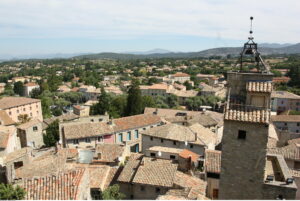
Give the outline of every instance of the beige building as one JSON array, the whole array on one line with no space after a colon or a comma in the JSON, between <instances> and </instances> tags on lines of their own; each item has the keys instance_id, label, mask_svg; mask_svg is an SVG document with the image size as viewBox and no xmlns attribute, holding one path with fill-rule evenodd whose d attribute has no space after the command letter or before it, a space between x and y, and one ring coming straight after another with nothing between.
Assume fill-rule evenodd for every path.
<instances>
[{"instance_id":1,"label":"beige building","mask_svg":"<svg viewBox=\"0 0 300 201\"><path fill-rule=\"evenodd\" d=\"M84 117L89 116L90 112L90 107L88 106L75 105L74 107L73 105L73 113L79 116L80 117Z\"/></svg>"},{"instance_id":2,"label":"beige building","mask_svg":"<svg viewBox=\"0 0 300 201\"><path fill-rule=\"evenodd\" d=\"M152 147L156 146L172 148L183 149L187 149L198 154L203 156L206 148L214 149L216 144L217 138L216 134L210 131L209 129L205 128L199 124L194 124L188 127L175 124L168 124L150 129L146 131L141 132L142 136L142 153L146 153Z\"/></svg>"},{"instance_id":3,"label":"beige building","mask_svg":"<svg viewBox=\"0 0 300 201\"><path fill-rule=\"evenodd\" d=\"M125 144L127 149L130 149L131 152L140 152L140 141L141 139L140 132L163 124L161 118L155 115L151 114L140 114L142 115L137 115L115 119L111 120L107 122L78 122L60 123L60 134L62 141L63 146L69 148L94 148L99 143L121 144Z\"/></svg>"},{"instance_id":4,"label":"beige building","mask_svg":"<svg viewBox=\"0 0 300 201\"><path fill-rule=\"evenodd\" d=\"M21 116L19 115L27 115L29 119L30 118L33 119L37 118L41 121L43 121L41 102L39 99L35 99L22 97L3 97L0 101L0 109L6 112L11 119L16 122L20 121L19 117Z\"/></svg>"},{"instance_id":5,"label":"beige building","mask_svg":"<svg viewBox=\"0 0 300 201\"><path fill-rule=\"evenodd\" d=\"M190 81L190 75L186 74L187 73L178 72L172 75L170 75L170 79L172 79L172 82L178 82L183 83L187 81Z\"/></svg>"},{"instance_id":6,"label":"beige building","mask_svg":"<svg viewBox=\"0 0 300 201\"><path fill-rule=\"evenodd\" d=\"M28 96L28 97L30 96L33 89L38 89L40 88L38 84L33 82L28 82L30 83L24 84L24 90L23 88L24 93L23 91L24 96Z\"/></svg>"},{"instance_id":7,"label":"beige building","mask_svg":"<svg viewBox=\"0 0 300 201\"><path fill-rule=\"evenodd\" d=\"M154 84L151 86L147 86L141 85L140 88L142 95L155 96L167 96L170 90L170 89L174 86L163 83L159 83L161 84Z\"/></svg>"},{"instance_id":8,"label":"beige building","mask_svg":"<svg viewBox=\"0 0 300 201\"><path fill-rule=\"evenodd\" d=\"M201 89L200 94L200 95L207 96L216 96L220 98L225 98L226 96L226 88L224 87L215 87L208 85L204 83L200 83L199 88Z\"/></svg>"}]
</instances>

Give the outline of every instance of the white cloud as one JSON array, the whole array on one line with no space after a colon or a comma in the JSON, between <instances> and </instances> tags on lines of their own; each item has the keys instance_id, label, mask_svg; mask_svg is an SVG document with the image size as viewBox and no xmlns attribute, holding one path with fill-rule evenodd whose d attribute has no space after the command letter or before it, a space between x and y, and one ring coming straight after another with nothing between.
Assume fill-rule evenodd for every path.
<instances>
[{"instance_id":1,"label":"white cloud","mask_svg":"<svg viewBox=\"0 0 300 201\"><path fill-rule=\"evenodd\" d=\"M213 37L217 36L222 38L239 40L244 39L248 36L249 24L249 16L254 15L254 35L257 40L268 42L299 42L300 26L300 3L296 0L274 1L276 0L257 0L247 1L229 0L225 1L219 0L0 0L0 37L43 38L77 37L98 38L104 39L115 38L128 38L137 37L145 35L180 35Z\"/></svg>"}]
</instances>

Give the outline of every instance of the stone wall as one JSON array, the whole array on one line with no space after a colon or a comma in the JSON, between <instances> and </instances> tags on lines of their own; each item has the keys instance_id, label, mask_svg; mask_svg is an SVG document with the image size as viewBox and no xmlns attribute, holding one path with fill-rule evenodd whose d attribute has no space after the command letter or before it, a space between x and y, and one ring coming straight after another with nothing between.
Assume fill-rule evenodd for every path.
<instances>
[{"instance_id":1,"label":"stone wall","mask_svg":"<svg viewBox=\"0 0 300 201\"><path fill-rule=\"evenodd\" d=\"M28 146L35 148L39 148L43 146L44 145L43 138L42 127L42 123L38 123L24 130L18 129L18 136L20 139L22 148Z\"/></svg>"},{"instance_id":2,"label":"stone wall","mask_svg":"<svg viewBox=\"0 0 300 201\"><path fill-rule=\"evenodd\" d=\"M266 148L268 137L268 125L255 123L250 123L234 121L224 121L224 129L222 149L220 184L219 199L262 199L262 185L264 181L264 169L266 161ZM238 130L242 130L246 131L246 140L238 139Z\"/></svg>"},{"instance_id":3,"label":"stone wall","mask_svg":"<svg viewBox=\"0 0 300 201\"><path fill-rule=\"evenodd\" d=\"M158 186L157 187L155 186L147 185L133 184L133 199L144 200L152 200L156 199L159 195L162 195L166 193L169 189L169 188ZM160 190L158 193L156 190L158 187ZM142 185L144 190L142 190L141 191Z\"/></svg>"},{"instance_id":4,"label":"stone wall","mask_svg":"<svg viewBox=\"0 0 300 201\"><path fill-rule=\"evenodd\" d=\"M290 187L279 185L273 184L275 185L269 184L264 184L263 187L263 197L262 199L274 200L280 196L283 197L280 199L293 200L296 198L296 193L297 189L294 186Z\"/></svg>"}]
</instances>

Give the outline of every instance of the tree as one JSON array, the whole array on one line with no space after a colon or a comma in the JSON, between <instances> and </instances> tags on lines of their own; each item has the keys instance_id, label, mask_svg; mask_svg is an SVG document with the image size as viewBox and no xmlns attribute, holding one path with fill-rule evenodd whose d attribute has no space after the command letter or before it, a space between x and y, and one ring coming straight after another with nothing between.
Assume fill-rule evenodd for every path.
<instances>
[{"instance_id":1,"label":"tree","mask_svg":"<svg viewBox=\"0 0 300 201\"><path fill-rule=\"evenodd\" d=\"M14 91L11 85L12 84L7 83L5 86L4 90L4 94L10 96L14 95Z\"/></svg>"},{"instance_id":2,"label":"tree","mask_svg":"<svg viewBox=\"0 0 300 201\"><path fill-rule=\"evenodd\" d=\"M32 91L30 93L31 98L39 98L37 97L41 94L41 90L39 88L36 88L32 89Z\"/></svg>"},{"instance_id":3,"label":"tree","mask_svg":"<svg viewBox=\"0 0 300 201\"><path fill-rule=\"evenodd\" d=\"M20 122L22 124L30 121L32 119L26 114L20 114L18 117L18 119Z\"/></svg>"},{"instance_id":4,"label":"tree","mask_svg":"<svg viewBox=\"0 0 300 201\"><path fill-rule=\"evenodd\" d=\"M141 114L143 109L142 106L142 99L141 92L139 86L139 84L137 80L133 80L128 92L127 103L126 112L126 116L137 115L137 114Z\"/></svg>"},{"instance_id":5,"label":"tree","mask_svg":"<svg viewBox=\"0 0 300 201\"><path fill-rule=\"evenodd\" d=\"M10 184L8 184L0 183L0 200L23 200L25 197L26 193L24 189L23 189L19 186L14 187Z\"/></svg>"},{"instance_id":6,"label":"tree","mask_svg":"<svg viewBox=\"0 0 300 201\"><path fill-rule=\"evenodd\" d=\"M142 107L144 112L145 107L155 107L156 105L154 99L150 96L142 96Z\"/></svg>"},{"instance_id":7,"label":"tree","mask_svg":"<svg viewBox=\"0 0 300 201\"><path fill-rule=\"evenodd\" d=\"M17 95L21 96L23 95L23 90L24 86L22 82L20 81L16 82L15 81L13 89L15 94L19 94Z\"/></svg>"},{"instance_id":8,"label":"tree","mask_svg":"<svg viewBox=\"0 0 300 201\"><path fill-rule=\"evenodd\" d=\"M101 88L101 95L99 97L99 102L93 107L95 108L92 108L94 114L99 114L103 115L104 114L110 110L111 98L109 94L108 95L102 86Z\"/></svg>"},{"instance_id":9,"label":"tree","mask_svg":"<svg viewBox=\"0 0 300 201\"><path fill-rule=\"evenodd\" d=\"M50 124L46 130L46 134L43 137L44 143L46 147L56 146L55 145L57 141L58 143L59 139L59 120L56 120Z\"/></svg>"},{"instance_id":10,"label":"tree","mask_svg":"<svg viewBox=\"0 0 300 201\"><path fill-rule=\"evenodd\" d=\"M177 96L173 94L169 94L171 95L167 96L166 101L167 105L168 103L169 108L175 108L179 106L177 105L179 105Z\"/></svg>"},{"instance_id":11,"label":"tree","mask_svg":"<svg viewBox=\"0 0 300 201\"><path fill-rule=\"evenodd\" d=\"M42 113L44 118L48 118L51 117L50 105L52 105L52 101L53 102L51 98L47 97L42 97L41 99Z\"/></svg>"},{"instance_id":12,"label":"tree","mask_svg":"<svg viewBox=\"0 0 300 201\"><path fill-rule=\"evenodd\" d=\"M57 91L57 90L59 86L59 84L60 86L62 82L62 78L58 76L57 77L54 73L54 75L51 75L48 80L48 87L51 92L53 92Z\"/></svg>"},{"instance_id":13,"label":"tree","mask_svg":"<svg viewBox=\"0 0 300 201\"><path fill-rule=\"evenodd\" d=\"M121 200L125 198L126 197L124 193L119 192L119 185L115 184L111 186L110 186L105 190L102 192L102 199L105 200Z\"/></svg>"},{"instance_id":14,"label":"tree","mask_svg":"<svg viewBox=\"0 0 300 201\"><path fill-rule=\"evenodd\" d=\"M127 96L125 95L120 95L118 96L114 96L112 99L110 108L108 112L110 116L114 117L112 118L117 118L122 117L126 114L125 113L127 102Z\"/></svg>"},{"instance_id":15,"label":"tree","mask_svg":"<svg viewBox=\"0 0 300 201\"><path fill-rule=\"evenodd\" d=\"M193 87L190 83L189 81L185 81L183 84L185 87L186 85L186 90L190 90L194 88Z\"/></svg>"},{"instance_id":16,"label":"tree","mask_svg":"<svg viewBox=\"0 0 300 201\"><path fill-rule=\"evenodd\" d=\"M293 87L297 87L300 88L300 66L294 66L292 67L291 67L289 72L288 75L291 79L289 83L288 84Z\"/></svg>"},{"instance_id":17,"label":"tree","mask_svg":"<svg viewBox=\"0 0 300 201\"><path fill-rule=\"evenodd\" d=\"M54 116L59 116L63 114L61 113L63 113L61 108L60 107L56 107L52 109L51 110L51 111Z\"/></svg>"}]
</instances>

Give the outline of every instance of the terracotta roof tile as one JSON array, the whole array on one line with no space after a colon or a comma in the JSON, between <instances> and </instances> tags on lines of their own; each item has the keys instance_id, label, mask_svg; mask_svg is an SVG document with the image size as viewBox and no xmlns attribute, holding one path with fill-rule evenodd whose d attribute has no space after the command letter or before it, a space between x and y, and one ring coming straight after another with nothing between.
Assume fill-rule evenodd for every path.
<instances>
[{"instance_id":1,"label":"terracotta roof tile","mask_svg":"<svg viewBox=\"0 0 300 201\"><path fill-rule=\"evenodd\" d=\"M179 72L176 73L171 76L176 77L189 77L191 76L185 73Z\"/></svg>"},{"instance_id":2,"label":"terracotta roof tile","mask_svg":"<svg viewBox=\"0 0 300 201\"><path fill-rule=\"evenodd\" d=\"M23 185L24 188L27 193L25 197L26 200L74 200L78 199L79 186L83 176L85 169L79 169L57 174L40 177L29 178L24 180Z\"/></svg>"},{"instance_id":3,"label":"terracotta roof tile","mask_svg":"<svg viewBox=\"0 0 300 201\"><path fill-rule=\"evenodd\" d=\"M137 115L126 117L115 119L114 118L113 122L115 125L114 129L116 133L117 132L136 128L144 127L150 125L158 124L161 122L161 118L158 116L151 114L139 114L141 115Z\"/></svg>"},{"instance_id":4,"label":"terracotta roof tile","mask_svg":"<svg viewBox=\"0 0 300 201\"><path fill-rule=\"evenodd\" d=\"M271 98L276 98L291 99L298 99L299 101L300 97L300 96L292 93L291 92L283 91L273 91L271 95Z\"/></svg>"},{"instance_id":5,"label":"terracotta roof tile","mask_svg":"<svg viewBox=\"0 0 300 201\"><path fill-rule=\"evenodd\" d=\"M79 123L77 122L75 123L71 122L73 123L68 123L63 126L65 138L68 139L75 139L89 137L95 136L99 136L107 134L113 133L114 130L113 130L112 126L111 126L104 122L86 123Z\"/></svg>"},{"instance_id":6,"label":"terracotta roof tile","mask_svg":"<svg viewBox=\"0 0 300 201\"><path fill-rule=\"evenodd\" d=\"M0 148L6 149L10 136L15 132L15 127L13 126L4 126L0 125Z\"/></svg>"},{"instance_id":7,"label":"terracotta roof tile","mask_svg":"<svg viewBox=\"0 0 300 201\"><path fill-rule=\"evenodd\" d=\"M265 92L269 93L272 92L272 82L257 82L251 81L246 83L246 90L250 92Z\"/></svg>"},{"instance_id":8,"label":"terracotta roof tile","mask_svg":"<svg viewBox=\"0 0 300 201\"><path fill-rule=\"evenodd\" d=\"M145 157L141 160L143 160L139 166L137 170L136 174L133 179L133 183L143 184L150 185L158 186L171 187L173 186L175 176L177 169L178 164L173 164L170 160L156 159Z\"/></svg>"},{"instance_id":9,"label":"terracotta roof tile","mask_svg":"<svg viewBox=\"0 0 300 201\"><path fill-rule=\"evenodd\" d=\"M19 129L25 130L26 129L31 127L42 123L41 121L37 119L32 119L34 120L31 120L28 122L22 124L17 127Z\"/></svg>"},{"instance_id":10,"label":"terracotta roof tile","mask_svg":"<svg viewBox=\"0 0 300 201\"><path fill-rule=\"evenodd\" d=\"M99 162L116 162L118 159L118 157L122 156L125 150L125 148L123 145L117 144L98 144L96 147L95 153L95 157L98 157L99 152L101 154L101 158L99 158L96 160L94 161Z\"/></svg>"},{"instance_id":11,"label":"terracotta roof tile","mask_svg":"<svg viewBox=\"0 0 300 201\"><path fill-rule=\"evenodd\" d=\"M227 108L225 111L225 115L224 119L226 120L241 121L247 122L262 123L269 123L270 115L270 110L265 109L261 109L252 107L248 107L240 105L235 106L237 107Z\"/></svg>"},{"instance_id":12,"label":"terracotta roof tile","mask_svg":"<svg viewBox=\"0 0 300 201\"><path fill-rule=\"evenodd\" d=\"M185 149L183 151L179 153L179 156L183 158L187 159L191 157L191 160L195 162L196 161L199 159L200 155L197 154L189 150Z\"/></svg>"},{"instance_id":13,"label":"terracotta roof tile","mask_svg":"<svg viewBox=\"0 0 300 201\"><path fill-rule=\"evenodd\" d=\"M272 121L275 122L299 122L300 124L300 115L272 115L271 118Z\"/></svg>"},{"instance_id":14,"label":"terracotta roof tile","mask_svg":"<svg viewBox=\"0 0 300 201\"><path fill-rule=\"evenodd\" d=\"M157 127L155 127L145 131L141 131L141 134L150 136L157 137L165 139L174 140L184 142L186 141L191 142L195 142L196 137L194 132L190 129L188 127L175 124L167 124Z\"/></svg>"},{"instance_id":15,"label":"terracotta roof tile","mask_svg":"<svg viewBox=\"0 0 300 201\"><path fill-rule=\"evenodd\" d=\"M28 87L33 86L40 86L38 84L33 82L29 82L29 83L23 85Z\"/></svg>"},{"instance_id":16,"label":"terracotta roof tile","mask_svg":"<svg viewBox=\"0 0 300 201\"><path fill-rule=\"evenodd\" d=\"M103 191L104 190L109 186L112 181L113 177L114 177L117 170L117 168L104 165L100 166L92 166L88 167L90 178L90 188L99 188Z\"/></svg>"},{"instance_id":17,"label":"terracotta roof tile","mask_svg":"<svg viewBox=\"0 0 300 201\"><path fill-rule=\"evenodd\" d=\"M197 198L199 194L203 196L205 196L206 192L207 182L196 177L190 176L192 175L185 174L179 171L177 171L176 174L174 181L174 185L177 186L190 189L187 195L187 198L190 199L197 199Z\"/></svg>"},{"instance_id":18,"label":"terracotta roof tile","mask_svg":"<svg viewBox=\"0 0 300 201\"><path fill-rule=\"evenodd\" d=\"M135 153L131 154L127 162L122 171L117 180L120 182L132 182L133 176L134 178L134 173L136 172L137 168L139 165L143 157L143 154L138 154Z\"/></svg>"},{"instance_id":19,"label":"terracotta roof tile","mask_svg":"<svg viewBox=\"0 0 300 201\"><path fill-rule=\"evenodd\" d=\"M4 98L0 99L0 109L6 109L23 105L31 104L33 103L40 102L40 100L39 99L35 99L23 97L2 97Z\"/></svg>"},{"instance_id":20,"label":"terracotta roof tile","mask_svg":"<svg viewBox=\"0 0 300 201\"><path fill-rule=\"evenodd\" d=\"M296 160L300 160L300 144L296 143L293 143L286 146L278 148L272 148L268 149L268 153L273 154L277 154L282 155L285 159Z\"/></svg>"},{"instance_id":21,"label":"terracotta roof tile","mask_svg":"<svg viewBox=\"0 0 300 201\"><path fill-rule=\"evenodd\" d=\"M205 164L206 172L215 173L220 174L221 168L221 151L213 150L206 150L205 153Z\"/></svg>"},{"instance_id":22,"label":"terracotta roof tile","mask_svg":"<svg viewBox=\"0 0 300 201\"><path fill-rule=\"evenodd\" d=\"M1 132L0 130L0 148L5 149L6 149L9 139L10 134L6 132Z\"/></svg>"},{"instance_id":23,"label":"terracotta roof tile","mask_svg":"<svg viewBox=\"0 0 300 201\"><path fill-rule=\"evenodd\" d=\"M0 110L0 119L1 125L6 125L4 126L8 125L11 125L17 123L15 122L14 122L4 110Z\"/></svg>"}]
</instances>

